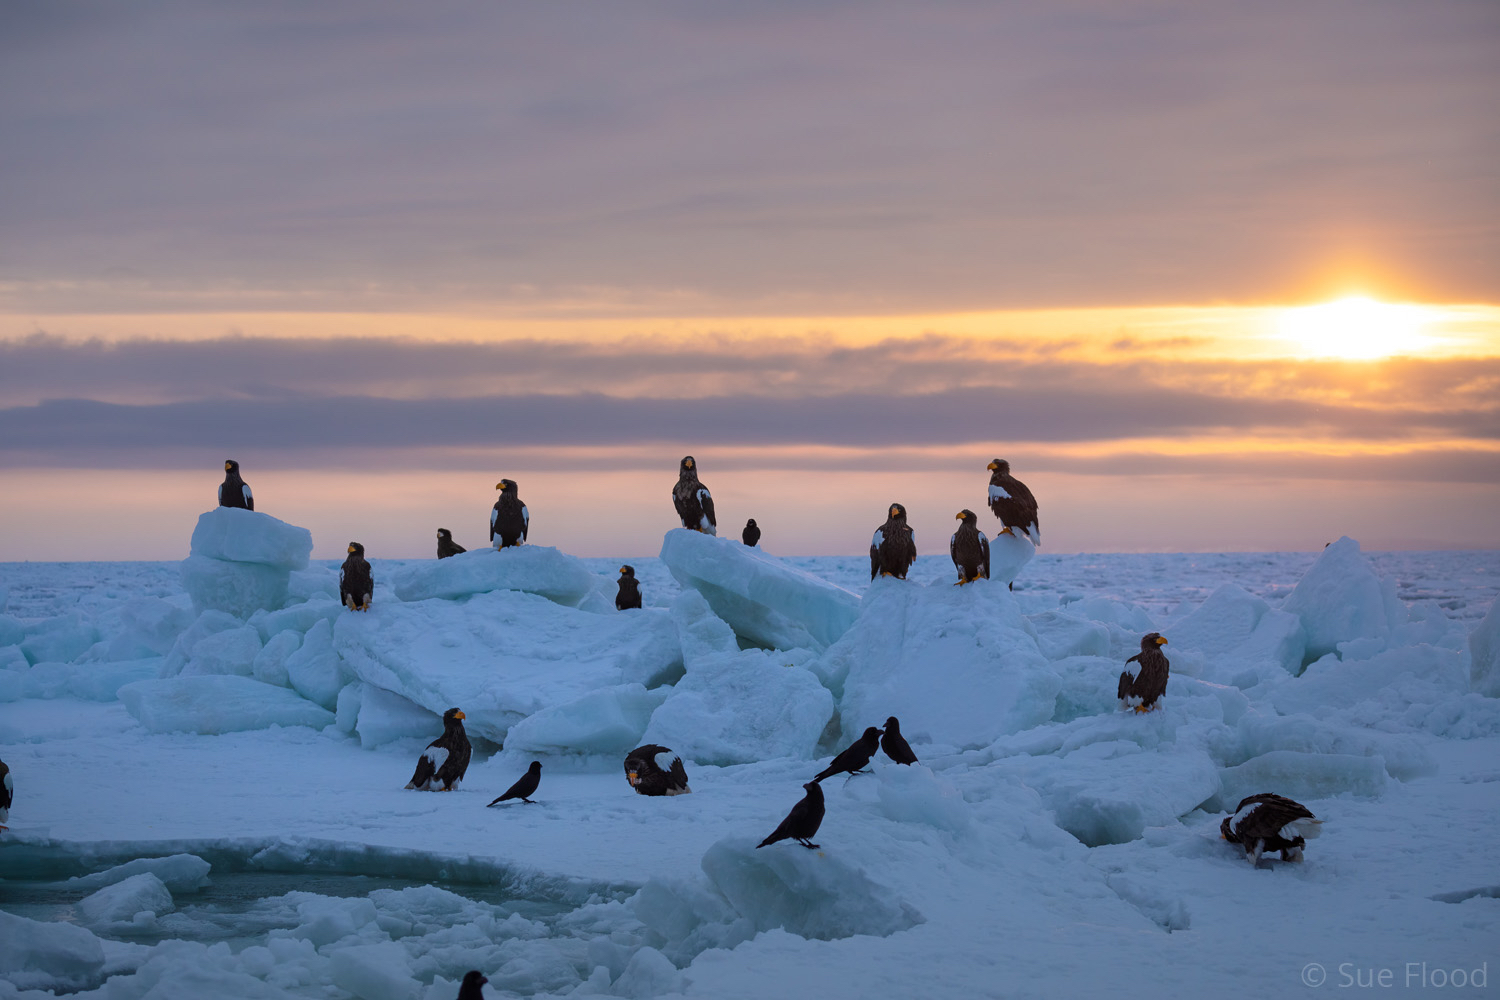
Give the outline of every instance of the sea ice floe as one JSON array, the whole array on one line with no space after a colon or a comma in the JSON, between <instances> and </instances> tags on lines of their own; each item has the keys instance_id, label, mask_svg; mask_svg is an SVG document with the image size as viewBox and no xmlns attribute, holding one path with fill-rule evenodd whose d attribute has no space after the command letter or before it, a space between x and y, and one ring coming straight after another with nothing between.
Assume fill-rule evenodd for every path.
<instances>
[{"instance_id":1,"label":"sea ice floe","mask_svg":"<svg viewBox=\"0 0 1500 1000\"><path fill-rule=\"evenodd\" d=\"M1289 750L1275 750L1223 770L1220 775L1221 788L1211 808L1226 811L1232 810L1246 796L1266 791L1272 791L1304 802L1347 794L1368 797L1379 797L1385 789L1388 780L1385 763L1381 757L1330 753L1305 753Z\"/></svg>"},{"instance_id":2,"label":"sea ice floe","mask_svg":"<svg viewBox=\"0 0 1500 1000\"><path fill-rule=\"evenodd\" d=\"M581 560L546 546L521 545L499 550L490 548L476 549L444 559L414 563L398 571L393 580L395 594L401 601L414 602L435 598L454 599L496 591L519 591L539 595L563 605L576 606L593 588L595 579Z\"/></svg>"},{"instance_id":3,"label":"sea ice floe","mask_svg":"<svg viewBox=\"0 0 1500 1000\"><path fill-rule=\"evenodd\" d=\"M681 586L699 591L719 618L727 622L739 636L754 644L780 649L801 648L823 650L847 631L861 612L858 596L788 564L784 560L730 538L718 538L687 529L676 529L665 533L660 558Z\"/></svg>"},{"instance_id":4,"label":"sea ice floe","mask_svg":"<svg viewBox=\"0 0 1500 1000\"><path fill-rule=\"evenodd\" d=\"M925 587L910 581L876 579L864 597L861 616L851 630L812 664L813 671L841 697L839 707L844 737L851 740L867 726L882 725L889 715L898 715L909 740L932 740L959 747L982 747L1000 736L1035 726L1052 719L1061 681L1038 647L1031 628L1003 583L981 580L959 588L943 583Z\"/></svg>"},{"instance_id":5,"label":"sea ice floe","mask_svg":"<svg viewBox=\"0 0 1500 1000\"><path fill-rule=\"evenodd\" d=\"M454 705L464 709L468 731L501 743L511 725L541 710L570 703L597 689L632 683L653 687L681 676L681 648L670 616L665 610L645 609L629 614L599 615L567 607L536 595L515 591L495 591L460 601L438 599L373 607L369 613L341 615L334 630L333 647L355 677L439 713ZM307 634L311 643L318 627Z\"/></svg>"},{"instance_id":6,"label":"sea ice floe","mask_svg":"<svg viewBox=\"0 0 1500 1000\"><path fill-rule=\"evenodd\" d=\"M192 893L207 884L211 863L193 854L182 853L162 857L138 858L102 871L68 879L68 887L92 891L112 885L139 874L149 873L155 875L172 894Z\"/></svg>"},{"instance_id":7,"label":"sea ice floe","mask_svg":"<svg viewBox=\"0 0 1500 1000\"><path fill-rule=\"evenodd\" d=\"M288 690L235 675L209 675L144 680L124 685L119 691L119 697L133 717L153 733L188 732L210 735L280 726L307 726L320 729L335 722L333 713Z\"/></svg>"},{"instance_id":8,"label":"sea ice floe","mask_svg":"<svg viewBox=\"0 0 1500 1000\"><path fill-rule=\"evenodd\" d=\"M336 708L339 691L353 679L353 673L346 665L342 656L334 649L334 626L327 620L320 620L307 631L300 646L284 660L289 685L302 696L330 711Z\"/></svg>"},{"instance_id":9,"label":"sea ice floe","mask_svg":"<svg viewBox=\"0 0 1500 1000\"><path fill-rule=\"evenodd\" d=\"M1468 637L1468 643L1471 659L1470 673L1472 690L1488 697L1500 698L1500 597L1491 604L1489 610L1480 623Z\"/></svg>"},{"instance_id":10,"label":"sea ice floe","mask_svg":"<svg viewBox=\"0 0 1500 1000\"><path fill-rule=\"evenodd\" d=\"M363 682L354 682L344 687L337 695L336 723L344 732L357 733L362 747L370 749L404 737L430 737L442 731L441 716L400 696Z\"/></svg>"},{"instance_id":11,"label":"sea ice floe","mask_svg":"<svg viewBox=\"0 0 1500 1000\"><path fill-rule=\"evenodd\" d=\"M1306 640L1301 618L1296 614L1271 608L1267 602L1250 594L1233 582L1218 587L1197 609L1177 620L1167 629L1169 658L1176 658L1178 651L1196 651L1205 658L1204 676L1229 681L1249 667L1264 663L1274 664L1294 674L1302 670Z\"/></svg>"},{"instance_id":12,"label":"sea ice floe","mask_svg":"<svg viewBox=\"0 0 1500 1000\"><path fill-rule=\"evenodd\" d=\"M107 885L85 897L75 905L81 923L98 932L117 930L119 925L147 927L154 923L156 917L173 911L175 907L172 896L162 879L152 872L144 871Z\"/></svg>"},{"instance_id":13,"label":"sea ice floe","mask_svg":"<svg viewBox=\"0 0 1500 1000\"><path fill-rule=\"evenodd\" d=\"M66 923L36 921L0 910L0 975L16 989L74 992L97 984L105 965L105 956L102 941L86 928Z\"/></svg>"}]
</instances>

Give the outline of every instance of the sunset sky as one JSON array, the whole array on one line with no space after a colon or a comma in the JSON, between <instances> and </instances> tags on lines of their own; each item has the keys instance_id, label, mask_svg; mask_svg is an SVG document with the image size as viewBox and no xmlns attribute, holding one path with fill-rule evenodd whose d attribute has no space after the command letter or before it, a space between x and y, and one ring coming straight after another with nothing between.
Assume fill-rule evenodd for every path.
<instances>
[{"instance_id":1,"label":"sunset sky","mask_svg":"<svg viewBox=\"0 0 1500 1000\"><path fill-rule=\"evenodd\" d=\"M959 508L983 511L988 460L1002 456L1039 497L1045 552L1310 549L1348 533L1369 549L1500 546L1500 5L1475 0L1302 2L303 4L19 2L0 13L0 560L177 558L233 457L266 512L313 529L317 557L334 558L355 538L374 556L430 556L437 526L480 546L499 477L517 479L539 542L581 555L652 555L675 520L669 496L681 455L694 454L729 534L755 516L770 552L859 556L890 501L907 504L922 553L943 552Z\"/></svg>"}]
</instances>

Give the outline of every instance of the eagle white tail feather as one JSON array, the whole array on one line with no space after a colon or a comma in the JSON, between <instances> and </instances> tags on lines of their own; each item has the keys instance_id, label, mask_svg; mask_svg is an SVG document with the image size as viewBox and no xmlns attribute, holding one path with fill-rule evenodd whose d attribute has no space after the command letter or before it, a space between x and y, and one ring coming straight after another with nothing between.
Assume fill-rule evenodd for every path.
<instances>
[{"instance_id":1,"label":"eagle white tail feather","mask_svg":"<svg viewBox=\"0 0 1500 1000\"><path fill-rule=\"evenodd\" d=\"M1300 836L1306 839L1316 839L1321 833L1322 820L1301 818L1293 821L1282 827L1280 834L1283 838L1292 839Z\"/></svg>"}]
</instances>

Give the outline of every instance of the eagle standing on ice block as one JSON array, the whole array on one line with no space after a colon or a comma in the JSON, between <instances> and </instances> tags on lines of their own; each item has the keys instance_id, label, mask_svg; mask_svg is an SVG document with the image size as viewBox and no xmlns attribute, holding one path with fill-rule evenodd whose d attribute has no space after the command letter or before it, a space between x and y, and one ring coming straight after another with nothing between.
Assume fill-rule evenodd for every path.
<instances>
[{"instance_id":1,"label":"eagle standing on ice block","mask_svg":"<svg viewBox=\"0 0 1500 1000\"><path fill-rule=\"evenodd\" d=\"M437 532L437 558L442 559L466 552L466 548L456 543L452 538L451 532L445 528L439 528Z\"/></svg>"},{"instance_id":2,"label":"eagle standing on ice block","mask_svg":"<svg viewBox=\"0 0 1500 1000\"><path fill-rule=\"evenodd\" d=\"M904 580L917 555L914 540L914 531L906 522L906 509L900 503L894 503L889 506L887 521L874 532L870 549L871 569L871 579L881 576L892 576Z\"/></svg>"},{"instance_id":3,"label":"eagle standing on ice block","mask_svg":"<svg viewBox=\"0 0 1500 1000\"><path fill-rule=\"evenodd\" d=\"M503 479L494 487L502 493L493 508L490 520L490 541L496 549L521 545L526 540L529 530L529 513L524 503L519 500L517 483L508 479Z\"/></svg>"},{"instance_id":4,"label":"eagle standing on ice block","mask_svg":"<svg viewBox=\"0 0 1500 1000\"><path fill-rule=\"evenodd\" d=\"M4 762L0 760L0 830L9 829L4 824L9 820L9 813L13 800L14 785L12 776L8 767Z\"/></svg>"},{"instance_id":5,"label":"eagle standing on ice block","mask_svg":"<svg viewBox=\"0 0 1500 1000\"><path fill-rule=\"evenodd\" d=\"M472 749L463 725L465 714L456 706L443 714L444 732L439 738L430 743L419 759L414 775L405 788L430 791L447 791L455 789L463 778L470 761Z\"/></svg>"},{"instance_id":6,"label":"eagle standing on ice block","mask_svg":"<svg viewBox=\"0 0 1500 1000\"><path fill-rule=\"evenodd\" d=\"M1257 866L1264 851L1280 851L1284 861L1302 861L1305 839L1317 837L1321 831L1321 822L1305 806L1290 799L1271 793L1261 793L1245 798L1240 802L1234 815L1225 818L1221 824L1221 835L1226 841L1242 845L1251 864Z\"/></svg>"},{"instance_id":7,"label":"eagle standing on ice block","mask_svg":"<svg viewBox=\"0 0 1500 1000\"><path fill-rule=\"evenodd\" d=\"M226 475L224 481L219 488L218 497L219 506L254 510L253 494L249 486L241 478L238 461L227 459L224 466Z\"/></svg>"},{"instance_id":8,"label":"eagle standing on ice block","mask_svg":"<svg viewBox=\"0 0 1500 1000\"><path fill-rule=\"evenodd\" d=\"M373 591L373 577L370 565L364 557L364 546L357 542L350 542L347 549L348 555L341 567L339 588L341 603L352 610L367 611L370 607Z\"/></svg>"},{"instance_id":9,"label":"eagle standing on ice block","mask_svg":"<svg viewBox=\"0 0 1500 1000\"><path fill-rule=\"evenodd\" d=\"M955 516L962 523L950 539L950 555L958 573L957 585L963 585L981 578L988 579L990 575L990 546L985 534L977 529L977 515L965 508Z\"/></svg>"},{"instance_id":10,"label":"eagle standing on ice block","mask_svg":"<svg viewBox=\"0 0 1500 1000\"><path fill-rule=\"evenodd\" d=\"M615 600L616 610L638 609L642 608L642 599L633 567L629 565L625 565L620 568L620 576L618 580L618 590Z\"/></svg>"},{"instance_id":11,"label":"eagle standing on ice block","mask_svg":"<svg viewBox=\"0 0 1500 1000\"><path fill-rule=\"evenodd\" d=\"M1133 708L1136 713L1147 713L1154 708L1159 698L1165 693L1169 675L1169 661L1159 647L1167 644L1167 639L1154 631L1145 635L1141 641L1141 652L1129 658L1126 669L1120 675L1117 694L1123 708ZM1138 663L1138 667L1130 668L1129 663Z\"/></svg>"},{"instance_id":12,"label":"eagle standing on ice block","mask_svg":"<svg viewBox=\"0 0 1500 1000\"><path fill-rule=\"evenodd\" d=\"M989 504L992 511L1004 526L1002 533L1024 532L1034 546L1040 547L1040 539L1037 503L1032 493L1025 485L1010 475L1009 462L996 458L986 467L993 471L989 485Z\"/></svg>"},{"instance_id":13,"label":"eagle standing on ice block","mask_svg":"<svg viewBox=\"0 0 1500 1000\"><path fill-rule=\"evenodd\" d=\"M672 492L674 506L684 528L692 529L716 537L716 518L714 504L709 490L698 480L695 460L691 455L680 460L679 479Z\"/></svg>"}]
</instances>

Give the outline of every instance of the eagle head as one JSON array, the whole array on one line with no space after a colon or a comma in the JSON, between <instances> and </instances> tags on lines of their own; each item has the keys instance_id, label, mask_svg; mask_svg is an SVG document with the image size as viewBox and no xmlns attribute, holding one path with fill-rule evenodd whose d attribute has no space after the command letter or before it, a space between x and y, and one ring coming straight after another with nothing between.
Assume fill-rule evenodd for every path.
<instances>
[{"instance_id":1,"label":"eagle head","mask_svg":"<svg viewBox=\"0 0 1500 1000\"><path fill-rule=\"evenodd\" d=\"M906 510L902 504L896 503L892 503L887 514L890 519L902 518L906 518Z\"/></svg>"},{"instance_id":2,"label":"eagle head","mask_svg":"<svg viewBox=\"0 0 1500 1000\"><path fill-rule=\"evenodd\" d=\"M990 462L987 467L990 470L995 471L1002 475L1009 475L1010 469L1008 461L996 459Z\"/></svg>"},{"instance_id":3,"label":"eagle head","mask_svg":"<svg viewBox=\"0 0 1500 1000\"><path fill-rule=\"evenodd\" d=\"M620 573L622 577L634 578L634 571L632 566L628 565L625 565L620 568Z\"/></svg>"},{"instance_id":4,"label":"eagle head","mask_svg":"<svg viewBox=\"0 0 1500 1000\"><path fill-rule=\"evenodd\" d=\"M238 463L234 460L226 460L224 466L226 473L238 472Z\"/></svg>"},{"instance_id":5,"label":"eagle head","mask_svg":"<svg viewBox=\"0 0 1500 1000\"><path fill-rule=\"evenodd\" d=\"M358 557L363 558L364 554L364 547L361 543L355 542L350 542L346 551L350 554Z\"/></svg>"}]
</instances>

